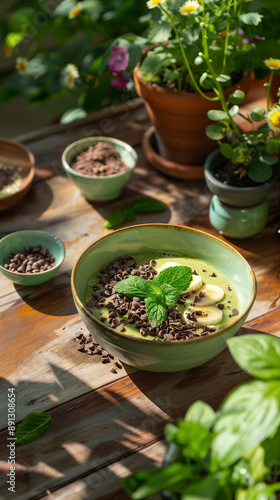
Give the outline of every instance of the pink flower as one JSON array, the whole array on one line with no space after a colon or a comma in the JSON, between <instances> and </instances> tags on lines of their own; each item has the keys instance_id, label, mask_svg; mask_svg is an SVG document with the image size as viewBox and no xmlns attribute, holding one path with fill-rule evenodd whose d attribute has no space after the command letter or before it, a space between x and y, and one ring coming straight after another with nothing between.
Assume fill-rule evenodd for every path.
<instances>
[{"instance_id":1,"label":"pink flower","mask_svg":"<svg viewBox=\"0 0 280 500\"><path fill-rule=\"evenodd\" d=\"M111 52L111 57L109 61L108 60L108 65L111 71L117 73L127 68L129 60L129 55L128 50L126 46L113 46Z\"/></svg>"},{"instance_id":2,"label":"pink flower","mask_svg":"<svg viewBox=\"0 0 280 500\"><path fill-rule=\"evenodd\" d=\"M126 89L127 87L127 81L124 76L122 72L118 72L114 74L114 77L116 77L111 80L112 87L113 86L118 89Z\"/></svg>"}]
</instances>

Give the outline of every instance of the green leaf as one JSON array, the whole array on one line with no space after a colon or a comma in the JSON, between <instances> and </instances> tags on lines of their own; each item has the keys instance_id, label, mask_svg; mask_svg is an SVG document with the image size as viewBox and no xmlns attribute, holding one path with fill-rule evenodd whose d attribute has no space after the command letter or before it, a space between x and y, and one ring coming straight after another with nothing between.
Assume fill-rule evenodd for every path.
<instances>
[{"instance_id":1,"label":"green leaf","mask_svg":"<svg viewBox=\"0 0 280 500\"><path fill-rule=\"evenodd\" d=\"M264 109L260 108L255 108L251 113L250 115L252 119L253 120L257 122L262 121L265 117L265 113Z\"/></svg>"},{"instance_id":2,"label":"green leaf","mask_svg":"<svg viewBox=\"0 0 280 500\"><path fill-rule=\"evenodd\" d=\"M261 161L268 165L273 165L277 163L278 163L279 159L277 157L269 155L261 155L260 158Z\"/></svg>"},{"instance_id":3,"label":"green leaf","mask_svg":"<svg viewBox=\"0 0 280 500\"><path fill-rule=\"evenodd\" d=\"M157 23L159 24L154 23L149 30L148 35L149 40L154 43L166 42L165 41L169 38L171 31L172 27L170 23L171 22L166 21L165 22Z\"/></svg>"},{"instance_id":4,"label":"green leaf","mask_svg":"<svg viewBox=\"0 0 280 500\"><path fill-rule=\"evenodd\" d=\"M280 143L278 139L267 139L266 143L265 144L265 149L266 153L270 154L274 154L279 151L280 145Z\"/></svg>"},{"instance_id":5,"label":"green leaf","mask_svg":"<svg viewBox=\"0 0 280 500\"><path fill-rule=\"evenodd\" d=\"M254 486L247 489L242 490L238 490L236 495L235 500L276 500L276 495L274 495L274 492L278 492L280 488L280 482L268 485L265 483L259 483Z\"/></svg>"},{"instance_id":6,"label":"green leaf","mask_svg":"<svg viewBox=\"0 0 280 500\"><path fill-rule=\"evenodd\" d=\"M129 221L133 221L135 218L136 214L134 210L129 207L128 207L124 209L124 214L125 218Z\"/></svg>"},{"instance_id":7,"label":"green leaf","mask_svg":"<svg viewBox=\"0 0 280 500\"><path fill-rule=\"evenodd\" d=\"M7 42L11 48L13 48L17 45L25 38L26 34L23 32L19 32L15 33L10 33L6 36L5 40L6 44Z\"/></svg>"},{"instance_id":8,"label":"green leaf","mask_svg":"<svg viewBox=\"0 0 280 500\"><path fill-rule=\"evenodd\" d=\"M280 339L271 335L259 334L247 335L232 338L227 340L228 347L232 356L236 362L245 372L254 377L266 380L280 378Z\"/></svg>"},{"instance_id":9,"label":"green leaf","mask_svg":"<svg viewBox=\"0 0 280 500\"><path fill-rule=\"evenodd\" d=\"M245 93L243 91L236 89L229 97L228 102L234 104L240 104L244 101L245 97Z\"/></svg>"},{"instance_id":10,"label":"green leaf","mask_svg":"<svg viewBox=\"0 0 280 500\"><path fill-rule=\"evenodd\" d=\"M72 108L67 110L62 116L60 120L60 123L66 124L85 117L87 115L86 111L82 108L78 107L79 108Z\"/></svg>"},{"instance_id":11,"label":"green leaf","mask_svg":"<svg viewBox=\"0 0 280 500\"><path fill-rule=\"evenodd\" d=\"M149 53L148 53L141 65L140 69L141 73L148 73L157 74L161 68L167 64L166 60L165 62L165 57L161 54L159 54L153 52Z\"/></svg>"},{"instance_id":12,"label":"green leaf","mask_svg":"<svg viewBox=\"0 0 280 500\"><path fill-rule=\"evenodd\" d=\"M233 158L233 150L229 143L222 143L220 147L220 151L226 158L231 159Z\"/></svg>"},{"instance_id":13,"label":"green leaf","mask_svg":"<svg viewBox=\"0 0 280 500\"><path fill-rule=\"evenodd\" d=\"M250 12L242 14L239 17L239 19L243 24L256 26L261 22L263 16L261 15L257 12Z\"/></svg>"},{"instance_id":14,"label":"green leaf","mask_svg":"<svg viewBox=\"0 0 280 500\"><path fill-rule=\"evenodd\" d=\"M120 210L119 209L114 211L109 215L104 224L104 227L110 229L123 222L124 222L125 218L124 213Z\"/></svg>"},{"instance_id":15,"label":"green leaf","mask_svg":"<svg viewBox=\"0 0 280 500\"><path fill-rule=\"evenodd\" d=\"M266 163L260 160L262 159L259 158L255 158L247 167L248 176L253 180L258 183L262 183L270 179L273 174L272 168Z\"/></svg>"},{"instance_id":16,"label":"green leaf","mask_svg":"<svg viewBox=\"0 0 280 500\"><path fill-rule=\"evenodd\" d=\"M166 304L167 307L171 307L175 305L179 297L180 293L169 284L167 283L163 283L160 287L165 296Z\"/></svg>"},{"instance_id":17,"label":"green leaf","mask_svg":"<svg viewBox=\"0 0 280 500\"><path fill-rule=\"evenodd\" d=\"M206 133L209 138L214 140L218 140L222 139L226 136L228 131L228 127L226 123L224 123L220 122L220 123L213 124L208 126L206 129Z\"/></svg>"},{"instance_id":18,"label":"green leaf","mask_svg":"<svg viewBox=\"0 0 280 500\"><path fill-rule=\"evenodd\" d=\"M199 423L205 427L205 428L210 429L215 421L216 414L210 405L198 400L190 406L185 416L185 420L190 422Z\"/></svg>"},{"instance_id":19,"label":"green leaf","mask_svg":"<svg viewBox=\"0 0 280 500\"><path fill-rule=\"evenodd\" d=\"M207 90L213 89L214 85L214 80L210 77L208 73L206 73L206 72L202 74L199 80L200 86Z\"/></svg>"},{"instance_id":20,"label":"green leaf","mask_svg":"<svg viewBox=\"0 0 280 500\"><path fill-rule=\"evenodd\" d=\"M214 460L218 460L222 464L231 465L240 458L248 451L272 435L277 429L280 424L280 387L279 380L272 380L268 381L258 380L254 380L234 389L226 398L220 408L221 413L214 425L214 431L216 435L213 440L212 445L213 452L212 456Z\"/></svg>"},{"instance_id":21,"label":"green leaf","mask_svg":"<svg viewBox=\"0 0 280 500\"><path fill-rule=\"evenodd\" d=\"M239 110L239 106L235 105L229 110L229 112L232 118L238 114Z\"/></svg>"},{"instance_id":22,"label":"green leaf","mask_svg":"<svg viewBox=\"0 0 280 500\"><path fill-rule=\"evenodd\" d=\"M141 197L143 198L139 198L132 203L131 208L137 213L155 211L162 211L167 210L167 206L161 202L155 199L146 197Z\"/></svg>"},{"instance_id":23,"label":"green leaf","mask_svg":"<svg viewBox=\"0 0 280 500\"><path fill-rule=\"evenodd\" d=\"M166 268L159 273L153 280L157 285L161 285L167 283L173 287L179 294L184 292L189 286L192 280L192 271L190 267L186 266L175 266Z\"/></svg>"},{"instance_id":24,"label":"green leaf","mask_svg":"<svg viewBox=\"0 0 280 500\"><path fill-rule=\"evenodd\" d=\"M52 423L52 419L49 413L32 413L26 416L17 428L15 436L16 440L16 444L17 446L26 444L34 441L38 439Z\"/></svg>"},{"instance_id":25,"label":"green leaf","mask_svg":"<svg viewBox=\"0 0 280 500\"><path fill-rule=\"evenodd\" d=\"M188 480L192 479L193 473L193 467L182 463L174 463L164 468L148 471L140 471L133 474L122 480L122 483L124 487L128 492L133 500L141 500L164 490L170 490L175 485L183 481L187 484Z\"/></svg>"},{"instance_id":26,"label":"green leaf","mask_svg":"<svg viewBox=\"0 0 280 500\"><path fill-rule=\"evenodd\" d=\"M165 300L163 301L161 297L157 297L157 299L149 297L148 296L145 300L146 310L147 316L150 322L152 327L161 325L167 318L167 312Z\"/></svg>"},{"instance_id":27,"label":"green leaf","mask_svg":"<svg viewBox=\"0 0 280 500\"><path fill-rule=\"evenodd\" d=\"M183 493L181 497L182 500L211 500L216 499L216 495L220 487L220 478L218 474L209 474L206 476L201 478L197 481L183 489Z\"/></svg>"},{"instance_id":28,"label":"green leaf","mask_svg":"<svg viewBox=\"0 0 280 500\"><path fill-rule=\"evenodd\" d=\"M228 114L221 110L211 110L209 111L208 111L207 115L210 120L217 121L223 120L228 118Z\"/></svg>"},{"instance_id":29,"label":"green leaf","mask_svg":"<svg viewBox=\"0 0 280 500\"><path fill-rule=\"evenodd\" d=\"M194 460L203 460L209 453L211 442L213 437L212 432L207 429L199 423L183 420L179 420L177 423L178 429L177 433L169 436L170 441L176 444L180 449L182 454L187 461L189 459Z\"/></svg>"},{"instance_id":30,"label":"green leaf","mask_svg":"<svg viewBox=\"0 0 280 500\"><path fill-rule=\"evenodd\" d=\"M142 278L138 276L130 276L130 277L121 281L120 281L114 285L114 288L116 292L121 293L125 295L138 297L142 299L146 298L148 294L147 288L146 287L147 281Z\"/></svg>"},{"instance_id":31,"label":"green leaf","mask_svg":"<svg viewBox=\"0 0 280 500\"><path fill-rule=\"evenodd\" d=\"M228 75L221 74L217 77L217 81L219 81L221 83L227 83L231 82L231 77Z\"/></svg>"}]
</instances>

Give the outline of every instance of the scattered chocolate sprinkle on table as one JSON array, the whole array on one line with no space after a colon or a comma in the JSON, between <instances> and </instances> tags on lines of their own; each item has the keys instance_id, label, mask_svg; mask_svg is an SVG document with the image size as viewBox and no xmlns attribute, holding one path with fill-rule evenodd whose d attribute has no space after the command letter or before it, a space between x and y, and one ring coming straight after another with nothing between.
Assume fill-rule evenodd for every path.
<instances>
[{"instance_id":1,"label":"scattered chocolate sprinkle on table","mask_svg":"<svg viewBox=\"0 0 280 500\"><path fill-rule=\"evenodd\" d=\"M167 422L173 423L184 416L191 403L197 400L205 401L216 409L229 390L247 380L248 376L239 369L227 349L210 361L190 371L170 374L152 373L134 369L111 358L109 345L106 350L91 337L75 308L70 288L71 272L78 256L96 239L111 232L103 227L104 221L111 212L129 205L140 196L150 196L167 204L171 213L137 214L137 224L152 222L181 224L204 230L222 239L210 225L208 211L211 195L207 192L204 181L185 181L169 178L151 167L145 157L141 145L143 133L150 126L143 102L137 99L131 103L124 103L68 125L57 125L26 135L26 142L36 158L36 178L28 195L17 205L0 213L0 236L21 229L41 229L52 233L53 227L66 243L66 256L63 273L55 279L36 287L19 287L0 276L1 398L2 405L0 442L0 496L7 497L7 473L9 469L7 447L7 396L9 388L14 389L16 404L16 425L31 412L49 412L54 422L38 440L26 445L16 447L16 498L26 500L33 498L44 500L68 498L79 500L85 498L96 500L129 500L121 487L121 477L137 470L151 469L162 464L167 447L164 437L164 427ZM110 123L110 135L130 143L137 150L139 157L133 180L129 182L121 198L100 208L76 195L76 188L64 174L61 164L61 153L68 144L93 133L106 134ZM269 221L263 232L252 238L228 241L249 261L257 277L258 289L256 300L245 325L241 329L238 335L260 331L279 336L280 327L279 272L279 189L275 188L269 199ZM263 107L263 102L253 101L249 108ZM121 328L126 328L121 316L116 316ZM134 300L133 313L142 307Z\"/></svg>"}]
</instances>

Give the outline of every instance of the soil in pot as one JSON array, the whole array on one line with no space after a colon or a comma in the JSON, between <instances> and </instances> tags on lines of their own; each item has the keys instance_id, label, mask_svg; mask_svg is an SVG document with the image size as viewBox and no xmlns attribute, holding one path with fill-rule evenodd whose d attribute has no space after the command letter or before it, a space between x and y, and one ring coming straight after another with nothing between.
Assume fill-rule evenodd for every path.
<instances>
[{"instance_id":1,"label":"soil in pot","mask_svg":"<svg viewBox=\"0 0 280 500\"><path fill-rule=\"evenodd\" d=\"M225 159L223 163L216 167L214 171L214 177L220 182L226 185L237 187L252 187L260 185L251 179L250 179L244 168L242 164L237 165L232 163L232 162Z\"/></svg>"}]
</instances>

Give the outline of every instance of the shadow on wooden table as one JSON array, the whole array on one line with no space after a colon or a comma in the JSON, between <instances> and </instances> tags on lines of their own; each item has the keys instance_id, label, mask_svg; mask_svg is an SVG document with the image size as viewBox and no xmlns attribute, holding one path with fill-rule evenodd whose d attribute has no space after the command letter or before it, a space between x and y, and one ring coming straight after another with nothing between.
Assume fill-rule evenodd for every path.
<instances>
[{"instance_id":1,"label":"shadow on wooden table","mask_svg":"<svg viewBox=\"0 0 280 500\"><path fill-rule=\"evenodd\" d=\"M127 474L142 467L144 458L145 468L155 467L155 460L146 455L145 448L162 437L165 420L162 415L152 411L147 413L148 408L139 405L139 391L127 376L94 391L82 380L57 366L49 364L56 378L56 382L21 381L15 389L17 406L25 404L26 414L36 411L36 406L40 405L43 411L49 411L53 420L51 427L37 440L16 448L16 487L18 500L34 499L53 492L52 498L61 498L68 487L73 496L77 490L77 498L102 498L105 490L109 497L111 487L114 492L114 499L129 499L121 488L121 478L125 469ZM10 466L7 462L9 451L7 447L7 428L0 433L0 469L3 473L0 482L0 494L4 499L7 491L6 481ZM58 396L62 389L69 392L72 388L74 394L77 384L82 395L64 403L59 403ZM12 385L5 379L0 379L2 392L7 394ZM137 444L137 451L130 445L131 441ZM28 396L28 400L23 401L23 395ZM115 493L119 488L119 498Z\"/></svg>"}]
</instances>

